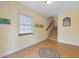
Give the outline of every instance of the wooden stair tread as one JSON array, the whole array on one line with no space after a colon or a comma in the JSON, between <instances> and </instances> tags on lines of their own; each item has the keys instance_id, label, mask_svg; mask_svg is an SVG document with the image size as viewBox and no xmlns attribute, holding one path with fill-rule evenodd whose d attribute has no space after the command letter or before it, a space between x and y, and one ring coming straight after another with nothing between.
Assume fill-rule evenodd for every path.
<instances>
[{"instance_id":1,"label":"wooden stair tread","mask_svg":"<svg viewBox=\"0 0 79 59\"><path fill-rule=\"evenodd\" d=\"M54 26L48 37L48 39L57 39L57 27Z\"/></svg>"}]
</instances>

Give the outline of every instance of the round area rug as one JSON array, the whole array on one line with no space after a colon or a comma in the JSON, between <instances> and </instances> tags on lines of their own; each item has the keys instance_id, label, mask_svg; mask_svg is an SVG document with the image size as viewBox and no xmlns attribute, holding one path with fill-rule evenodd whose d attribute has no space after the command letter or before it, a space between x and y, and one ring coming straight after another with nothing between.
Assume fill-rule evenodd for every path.
<instances>
[{"instance_id":1,"label":"round area rug","mask_svg":"<svg viewBox=\"0 0 79 59\"><path fill-rule=\"evenodd\" d=\"M39 56L42 58L59 58L60 57L59 52L58 52L54 49L47 47L42 47L44 48L40 48L39 52Z\"/></svg>"}]
</instances>

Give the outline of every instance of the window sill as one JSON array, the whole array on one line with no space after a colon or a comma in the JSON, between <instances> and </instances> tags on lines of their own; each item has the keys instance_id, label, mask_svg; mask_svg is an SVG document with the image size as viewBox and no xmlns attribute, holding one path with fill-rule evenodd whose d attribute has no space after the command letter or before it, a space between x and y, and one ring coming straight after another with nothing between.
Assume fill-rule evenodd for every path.
<instances>
[{"instance_id":1,"label":"window sill","mask_svg":"<svg viewBox=\"0 0 79 59\"><path fill-rule=\"evenodd\" d=\"M30 35L34 33L22 33L24 34L19 34L19 36Z\"/></svg>"}]
</instances>

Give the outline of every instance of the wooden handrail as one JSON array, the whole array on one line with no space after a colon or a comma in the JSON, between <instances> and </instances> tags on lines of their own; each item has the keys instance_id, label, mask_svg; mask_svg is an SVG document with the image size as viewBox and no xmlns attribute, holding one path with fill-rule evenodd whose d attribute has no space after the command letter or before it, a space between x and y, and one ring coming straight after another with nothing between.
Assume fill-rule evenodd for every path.
<instances>
[{"instance_id":1,"label":"wooden handrail","mask_svg":"<svg viewBox=\"0 0 79 59\"><path fill-rule=\"evenodd\" d=\"M52 19L52 21L49 25L46 30L48 30L54 21Z\"/></svg>"}]
</instances>

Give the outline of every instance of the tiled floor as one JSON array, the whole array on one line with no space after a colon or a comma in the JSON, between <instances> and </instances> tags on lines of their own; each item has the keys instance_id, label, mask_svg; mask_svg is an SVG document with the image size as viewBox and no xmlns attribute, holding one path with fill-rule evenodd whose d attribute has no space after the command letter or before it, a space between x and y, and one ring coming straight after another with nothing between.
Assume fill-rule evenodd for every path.
<instances>
[{"instance_id":1,"label":"tiled floor","mask_svg":"<svg viewBox=\"0 0 79 59\"><path fill-rule=\"evenodd\" d=\"M50 47L56 50L60 53L60 57L66 57L64 58L68 57L68 58L72 57L70 58L74 57L78 58L79 56L79 47L65 44L56 42L56 41L51 40L47 39L48 40L45 40L41 42L30 47L29 47L17 52L7 56L5 57L9 58L37 58L35 57L39 58L40 57L39 54L39 49L43 47Z\"/></svg>"}]
</instances>

